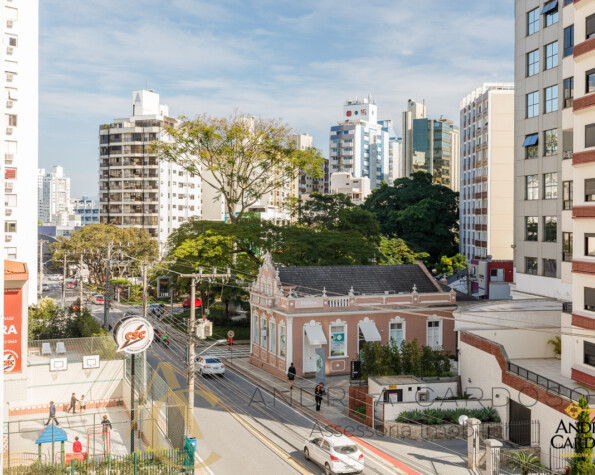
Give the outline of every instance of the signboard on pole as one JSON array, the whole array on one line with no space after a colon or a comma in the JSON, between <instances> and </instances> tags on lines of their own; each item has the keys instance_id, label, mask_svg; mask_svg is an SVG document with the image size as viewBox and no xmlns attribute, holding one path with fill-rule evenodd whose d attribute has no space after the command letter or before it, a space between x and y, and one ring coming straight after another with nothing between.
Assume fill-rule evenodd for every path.
<instances>
[{"instance_id":1,"label":"signboard on pole","mask_svg":"<svg viewBox=\"0 0 595 475\"><path fill-rule=\"evenodd\" d=\"M15 373L22 372L22 289L4 289L4 373Z\"/></svg>"},{"instance_id":2,"label":"signboard on pole","mask_svg":"<svg viewBox=\"0 0 595 475\"><path fill-rule=\"evenodd\" d=\"M167 276L157 277L157 297L161 299L168 298L170 297L170 292L171 292L169 284L170 284L170 277Z\"/></svg>"},{"instance_id":3,"label":"signboard on pole","mask_svg":"<svg viewBox=\"0 0 595 475\"><path fill-rule=\"evenodd\" d=\"M114 337L118 347L117 352L123 352L132 355L141 353L148 349L152 342L154 337L154 331L152 326L146 319L139 317L133 317L121 320L116 325L114 332Z\"/></svg>"}]
</instances>

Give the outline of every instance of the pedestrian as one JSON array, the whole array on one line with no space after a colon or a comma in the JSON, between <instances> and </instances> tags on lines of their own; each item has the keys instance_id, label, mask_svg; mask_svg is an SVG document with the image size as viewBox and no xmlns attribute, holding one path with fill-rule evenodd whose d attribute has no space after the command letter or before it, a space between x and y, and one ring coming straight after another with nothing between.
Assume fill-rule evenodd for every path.
<instances>
[{"instance_id":1,"label":"pedestrian","mask_svg":"<svg viewBox=\"0 0 595 475\"><path fill-rule=\"evenodd\" d=\"M45 426L49 426L50 421L54 421L56 425L60 425L56 418L56 407L54 403L54 401L50 401L49 412L49 418L47 422L46 421Z\"/></svg>"},{"instance_id":2,"label":"pedestrian","mask_svg":"<svg viewBox=\"0 0 595 475\"><path fill-rule=\"evenodd\" d=\"M293 362L292 362L289 367L288 372L287 374L289 383L290 389L292 389L294 385L294 381L296 373L296 369Z\"/></svg>"},{"instance_id":3,"label":"pedestrian","mask_svg":"<svg viewBox=\"0 0 595 475\"><path fill-rule=\"evenodd\" d=\"M72 393L71 397L70 404L69 408L67 410L67 414L72 409L74 415L76 412L76 403L78 402L78 398L77 400L75 393Z\"/></svg>"},{"instance_id":4,"label":"pedestrian","mask_svg":"<svg viewBox=\"0 0 595 475\"><path fill-rule=\"evenodd\" d=\"M320 411L320 409L323 398L325 391L324 387L324 383L320 383L316 386L315 391L315 393L316 411Z\"/></svg>"},{"instance_id":5,"label":"pedestrian","mask_svg":"<svg viewBox=\"0 0 595 475\"><path fill-rule=\"evenodd\" d=\"M82 445L80 441L78 436L76 436L73 445L73 453L78 454L78 453L82 453Z\"/></svg>"},{"instance_id":6,"label":"pedestrian","mask_svg":"<svg viewBox=\"0 0 595 475\"><path fill-rule=\"evenodd\" d=\"M103 427L103 434L102 432L103 439L104 451L107 452L108 444L108 426L110 430L112 429L112 425L110 420L109 420L107 415L104 415L101 424Z\"/></svg>"},{"instance_id":7,"label":"pedestrian","mask_svg":"<svg viewBox=\"0 0 595 475\"><path fill-rule=\"evenodd\" d=\"M85 410L86 406L86 402L85 397L86 396L82 395L80 401L79 399L80 411L81 413Z\"/></svg>"}]
</instances>

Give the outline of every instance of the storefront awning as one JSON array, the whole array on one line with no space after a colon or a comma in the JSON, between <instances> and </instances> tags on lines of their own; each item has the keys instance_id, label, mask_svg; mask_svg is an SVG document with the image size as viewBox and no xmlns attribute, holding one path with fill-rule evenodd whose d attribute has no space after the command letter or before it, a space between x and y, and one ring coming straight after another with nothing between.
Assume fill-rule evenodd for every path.
<instances>
[{"instance_id":1,"label":"storefront awning","mask_svg":"<svg viewBox=\"0 0 595 475\"><path fill-rule=\"evenodd\" d=\"M304 325L304 329L310 344L313 345L327 344L327 340L322 329L322 325Z\"/></svg>"},{"instance_id":2,"label":"storefront awning","mask_svg":"<svg viewBox=\"0 0 595 475\"><path fill-rule=\"evenodd\" d=\"M381 337L377 329L374 321L364 321L359 323L359 327L364 337L367 342L373 342L380 341Z\"/></svg>"}]
</instances>

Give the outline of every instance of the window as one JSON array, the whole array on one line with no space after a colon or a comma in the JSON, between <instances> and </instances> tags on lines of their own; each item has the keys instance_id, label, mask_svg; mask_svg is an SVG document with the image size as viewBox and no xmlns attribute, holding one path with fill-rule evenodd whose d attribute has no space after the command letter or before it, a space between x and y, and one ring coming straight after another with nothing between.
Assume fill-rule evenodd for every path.
<instances>
[{"instance_id":1,"label":"window","mask_svg":"<svg viewBox=\"0 0 595 475\"><path fill-rule=\"evenodd\" d=\"M12 47L16 47L17 45L17 37L13 36L9 36L8 39L8 45Z\"/></svg>"},{"instance_id":2,"label":"window","mask_svg":"<svg viewBox=\"0 0 595 475\"><path fill-rule=\"evenodd\" d=\"M538 134L530 134L532 135L527 135L523 144L525 148L526 152L526 159L532 159L538 157Z\"/></svg>"},{"instance_id":3,"label":"window","mask_svg":"<svg viewBox=\"0 0 595 475\"><path fill-rule=\"evenodd\" d=\"M558 42L556 41L545 46L545 70L548 70L558 66Z\"/></svg>"},{"instance_id":4,"label":"window","mask_svg":"<svg viewBox=\"0 0 595 475\"><path fill-rule=\"evenodd\" d=\"M573 181L564 181L563 184L563 210L571 210L573 205Z\"/></svg>"},{"instance_id":5,"label":"window","mask_svg":"<svg viewBox=\"0 0 595 475\"><path fill-rule=\"evenodd\" d=\"M258 345L259 343L259 321L258 316L255 315L253 318L253 332L252 339L253 343Z\"/></svg>"},{"instance_id":6,"label":"window","mask_svg":"<svg viewBox=\"0 0 595 475\"><path fill-rule=\"evenodd\" d=\"M527 76L532 76L539 73L540 70L539 65L539 50L534 50L534 51L527 53Z\"/></svg>"},{"instance_id":7,"label":"window","mask_svg":"<svg viewBox=\"0 0 595 475\"><path fill-rule=\"evenodd\" d=\"M583 361L585 365L595 366L595 344L585 341L584 342L584 357Z\"/></svg>"},{"instance_id":8,"label":"window","mask_svg":"<svg viewBox=\"0 0 595 475\"><path fill-rule=\"evenodd\" d=\"M427 320L427 335L426 344L431 347L435 349L441 349L442 345L442 330L441 321L437 320Z\"/></svg>"},{"instance_id":9,"label":"window","mask_svg":"<svg viewBox=\"0 0 595 475\"><path fill-rule=\"evenodd\" d=\"M9 233L13 233L17 231L17 225L16 221L9 221L5 222L5 232Z\"/></svg>"},{"instance_id":10,"label":"window","mask_svg":"<svg viewBox=\"0 0 595 475\"><path fill-rule=\"evenodd\" d=\"M331 325L330 328L330 346L329 344L330 357L343 357L347 356L346 347L346 338L345 325Z\"/></svg>"},{"instance_id":11,"label":"window","mask_svg":"<svg viewBox=\"0 0 595 475\"><path fill-rule=\"evenodd\" d=\"M557 189L558 185L557 180L557 173L545 173L544 176L544 199L557 199Z\"/></svg>"},{"instance_id":12,"label":"window","mask_svg":"<svg viewBox=\"0 0 595 475\"><path fill-rule=\"evenodd\" d=\"M558 111L558 85L554 85L545 89L544 94L545 109L544 110L546 114L551 112Z\"/></svg>"},{"instance_id":13,"label":"window","mask_svg":"<svg viewBox=\"0 0 595 475\"><path fill-rule=\"evenodd\" d=\"M265 349L267 348L267 319L263 317L261 317L261 344L260 346Z\"/></svg>"},{"instance_id":14,"label":"window","mask_svg":"<svg viewBox=\"0 0 595 475\"><path fill-rule=\"evenodd\" d=\"M6 250L6 259L11 260L16 260L17 258L17 248L15 247L7 247Z\"/></svg>"},{"instance_id":15,"label":"window","mask_svg":"<svg viewBox=\"0 0 595 475\"><path fill-rule=\"evenodd\" d=\"M286 354L286 330L285 326L280 324L279 327L279 357L284 358L285 358Z\"/></svg>"},{"instance_id":16,"label":"window","mask_svg":"<svg viewBox=\"0 0 595 475\"><path fill-rule=\"evenodd\" d=\"M525 273L531 275L537 275L538 271L538 261L536 257L525 257Z\"/></svg>"},{"instance_id":17,"label":"window","mask_svg":"<svg viewBox=\"0 0 595 475\"><path fill-rule=\"evenodd\" d=\"M543 276L555 278L557 275L557 263L555 259L543 259Z\"/></svg>"},{"instance_id":18,"label":"window","mask_svg":"<svg viewBox=\"0 0 595 475\"><path fill-rule=\"evenodd\" d=\"M595 37L595 14L593 14L586 18L586 39L589 39Z\"/></svg>"},{"instance_id":19,"label":"window","mask_svg":"<svg viewBox=\"0 0 595 475\"><path fill-rule=\"evenodd\" d=\"M405 340L405 324L404 320L399 322L391 322L389 328L389 339L391 343L400 348L402 344Z\"/></svg>"},{"instance_id":20,"label":"window","mask_svg":"<svg viewBox=\"0 0 595 475\"><path fill-rule=\"evenodd\" d=\"M545 15L545 26L547 27L552 25L558 22L558 11L557 0L553 0L545 5L541 13Z\"/></svg>"},{"instance_id":21,"label":"window","mask_svg":"<svg viewBox=\"0 0 595 475\"><path fill-rule=\"evenodd\" d=\"M562 244L563 242L562 249L563 257L563 261L568 262L572 262L572 258L573 250L572 252L573 244L573 233L569 232L563 232L562 235L563 239Z\"/></svg>"},{"instance_id":22,"label":"window","mask_svg":"<svg viewBox=\"0 0 595 475\"><path fill-rule=\"evenodd\" d=\"M539 31L539 7L527 13L527 36L531 35Z\"/></svg>"},{"instance_id":23,"label":"window","mask_svg":"<svg viewBox=\"0 0 595 475\"><path fill-rule=\"evenodd\" d=\"M538 91L527 94L526 98L527 112L527 118L535 117L539 115L539 92Z\"/></svg>"},{"instance_id":24,"label":"window","mask_svg":"<svg viewBox=\"0 0 595 475\"><path fill-rule=\"evenodd\" d=\"M528 241L538 241L538 217L525 217L525 231L526 229L525 238Z\"/></svg>"},{"instance_id":25,"label":"window","mask_svg":"<svg viewBox=\"0 0 595 475\"><path fill-rule=\"evenodd\" d=\"M585 146L586 148L591 147L595 147L595 123L593 124L589 124L585 126Z\"/></svg>"},{"instance_id":26,"label":"window","mask_svg":"<svg viewBox=\"0 0 595 475\"><path fill-rule=\"evenodd\" d=\"M537 200L539 197L538 187L539 187L538 179L538 175L526 175L525 198L527 200Z\"/></svg>"},{"instance_id":27,"label":"window","mask_svg":"<svg viewBox=\"0 0 595 475\"><path fill-rule=\"evenodd\" d=\"M276 348L276 323L272 321L269 324L269 350L272 354L276 354L277 349Z\"/></svg>"},{"instance_id":28,"label":"window","mask_svg":"<svg viewBox=\"0 0 595 475\"><path fill-rule=\"evenodd\" d=\"M17 195L15 194L6 194L5 197L5 206L10 207L16 207L17 205Z\"/></svg>"},{"instance_id":29,"label":"window","mask_svg":"<svg viewBox=\"0 0 595 475\"><path fill-rule=\"evenodd\" d=\"M584 92L588 93L595 92L595 69L591 69L585 73L586 75L586 82L585 80L586 87L586 91Z\"/></svg>"},{"instance_id":30,"label":"window","mask_svg":"<svg viewBox=\"0 0 595 475\"><path fill-rule=\"evenodd\" d=\"M595 257L595 234L585 234L585 256L594 257Z\"/></svg>"},{"instance_id":31,"label":"window","mask_svg":"<svg viewBox=\"0 0 595 475\"><path fill-rule=\"evenodd\" d=\"M17 116L18 115L12 114L8 114L6 115L7 119L7 125L12 127L16 127L18 123Z\"/></svg>"},{"instance_id":32,"label":"window","mask_svg":"<svg viewBox=\"0 0 595 475\"><path fill-rule=\"evenodd\" d=\"M557 152L558 140L558 136L557 129L552 129L544 131L545 142L544 151L544 155L547 156L555 155Z\"/></svg>"},{"instance_id":33,"label":"window","mask_svg":"<svg viewBox=\"0 0 595 475\"><path fill-rule=\"evenodd\" d=\"M564 29L564 49L563 56L566 57L573 54L574 38L574 24Z\"/></svg>"},{"instance_id":34,"label":"window","mask_svg":"<svg viewBox=\"0 0 595 475\"><path fill-rule=\"evenodd\" d=\"M545 216L544 219L544 242L557 242L557 217L553 216Z\"/></svg>"},{"instance_id":35,"label":"window","mask_svg":"<svg viewBox=\"0 0 595 475\"><path fill-rule=\"evenodd\" d=\"M591 311L595 311L595 289L586 287L584 289L584 309L587 310Z\"/></svg>"},{"instance_id":36,"label":"window","mask_svg":"<svg viewBox=\"0 0 595 475\"><path fill-rule=\"evenodd\" d=\"M563 107L566 108L572 107L573 103L573 101L574 77L569 77L571 78L566 78L564 81L564 103Z\"/></svg>"}]
</instances>

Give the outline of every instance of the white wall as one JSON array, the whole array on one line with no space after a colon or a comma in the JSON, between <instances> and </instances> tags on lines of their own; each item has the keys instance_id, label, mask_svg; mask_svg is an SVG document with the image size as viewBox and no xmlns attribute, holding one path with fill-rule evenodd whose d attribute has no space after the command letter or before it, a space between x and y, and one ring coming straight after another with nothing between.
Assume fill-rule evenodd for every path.
<instances>
[{"instance_id":1,"label":"white wall","mask_svg":"<svg viewBox=\"0 0 595 475\"><path fill-rule=\"evenodd\" d=\"M546 342L556 336L551 332L555 331L559 332L559 327L557 328L545 328L543 332L530 329L524 330L513 329L497 330L475 330L471 332L484 338L504 346L509 359L544 358L554 358L553 346Z\"/></svg>"},{"instance_id":2,"label":"white wall","mask_svg":"<svg viewBox=\"0 0 595 475\"><path fill-rule=\"evenodd\" d=\"M516 285L515 290L526 293L548 297L566 301L572 301L572 285L570 284L564 283L559 279L533 275L528 275L517 271L516 276ZM576 188L574 191L575 195L578 194Z\"/></svg>"}]
</instances>

